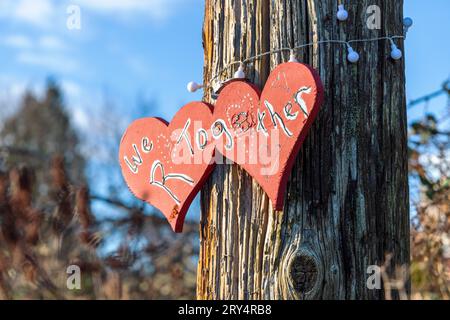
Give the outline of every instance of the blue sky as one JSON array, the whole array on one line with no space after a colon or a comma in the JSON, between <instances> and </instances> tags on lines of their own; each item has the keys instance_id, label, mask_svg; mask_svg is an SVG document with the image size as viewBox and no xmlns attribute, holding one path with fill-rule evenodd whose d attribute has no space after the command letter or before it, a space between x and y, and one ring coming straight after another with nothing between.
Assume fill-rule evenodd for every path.
<instances>
[{"instance_id":1,"label":"blue sky","mask_svg":"<svg viewBox=\"0 0 450 320\"><path fill-rule=\"evenodd\" d=\"M135 108L139 100L156 100L160 106L159 115L170 118L178 107L192 99L200 99L199 94L193 96L186 91L186 83L195 78L201 80L203 58L201 39L202 16L203 12L202 3L197 0L99 0L95 1L81 0L62 1L42 0L0 0L0 58L2 62L0 70L0 92L16 95L26 87L39 88L50 74L59 80L65 90L67 103L82 126L83 114L87 114L106 97L125 111ZM67 15L66 10L69 4L78 4L81 9L81 30L69 30L66 26ZM148 114L154 113L148 109Z\"/></svg>"},{"instance_id":2,"label":"blue sky","mask_svg":"<svg viewBox=\"0 0 450 320\"><path fill-rule=\"evenodd\" d=\"M65 91L68 106L81 126L91 111L104 102L105 96L130 117L140 116L146 113L171 118L178 108L187 101L201 99L201 93L189 94L185 89L186 83L191 80L202 81L203 54L201 44L201 32L203 16L203 2L198 0L23 0L0 0L0 94L15 98L26 88L41 89L49 74L59 80ZM446 0L433 0L432 4L417 0L405 0L405 15L414 17L414 25L410 32L406 44L407 99L412 99L437 89L445 78L450 77L450 45L448 32L450 28L450 2ZM71 3L81 7L81 30L68 30L66 26L67 8ZM137 105L159 105L158 110L138 110ZM428 106L444 105L444 96ZM409 113L412 119L421 111L419 106Z\"/></svg>"},{"instance_id":3,"label":"blue sky","mask_svg":"<svg viewBox=\"0 0 450 320\"><path fill-rule=\"evenodd\" d=\"M130 119L142 116L161 116L169 120L182 105L189 101L201 99L201 92L192 95L186 91L186 84L191 80L202 81L203 55L201 34L203 18L203 1L196 0L0 0L0 107L4 106L3 101L17 101L27 87L40 93L48 76L52 76L59 81L65 92L67 107L74 119L76 125L82 130L92 130L91 115L106 111L99 107L109 101L113 102L114 108L107 111L116 113L121 122L117 125L122 128ZM421 1L417 0L405 0L405 15L414 18L414 25L408 34L405 53L407 81L407 98L413 99L436 90L450 74L450 0ZM66 27L67 7L73 4L81 7L81 30L70 30ZM443 97L431 102L428 107L429 111L437 110L447 104ZM409 116L411 121L422 114L424 105L410 110Z\"/></svg>"},{"instance_id":4,"label":"blue sky","mask_svg":"<svg viewBox=\"0 0 450 320\"><path fill-rule=\"evenodd\" d=\"M404 12L405 16L411 16L414 20L414 24L407 36L405 57L406 61L407 95L408 99L414 99L435 91L440 88L444 80L449 79L450 75L450 1L446 0L420 1L421 0L405 0ZM440 110L447 105L446 96L441 97L429 103L428 108L429 112ZM409 111L409 119L413 120L423 112L425 105L421 105Z\"/></svg>"}]
</instances>

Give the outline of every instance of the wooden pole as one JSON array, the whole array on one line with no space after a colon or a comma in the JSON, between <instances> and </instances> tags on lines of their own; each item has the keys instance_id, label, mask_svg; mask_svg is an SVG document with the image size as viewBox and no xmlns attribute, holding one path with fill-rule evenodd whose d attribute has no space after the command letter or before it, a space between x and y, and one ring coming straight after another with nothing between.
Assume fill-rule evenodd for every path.
<instances>
[{"instance_id":1,"label":"wooden pole","mask_svg":"<svg viewBox=\"0 0 450 320\"><path fill-rule=\"evenodd\" d=\"M200 255L198 269L197 298L202 299L384 299L383 289L375 290L367 288L367 268L371 265L382 266L386 253L392 253L392 265L409 265L409 214L407 172L407 130L404 79L404 62L389 59L390 46L386 40L353 44L361 57L357 64L347 63L345 46L332 44L317 45L298 51L298 61L311 65L319 71L325 90L325 102L298 156L289 181L283 211L275 213L264 191L237 165L218 165L202 192L202 213L200 231ZM402 19L403 1L359 0L344 1L350 17L345 23L336 20L338 0L238 0L206 0L203 36L205 55L204 81L208 82L227 63L240 60L271 49L290 47L317 40L330 39L354 39L403 34ZM261 87L273 67L289 58L287 52L261 59L247 68L247 76ZM381 30L371 30L366 26L367 8L371 5L379 5L381 14ZM232 75L234 69L221 76L222 81ZM210 91L205 91L205 101L212 101Z\"/></svg>"}]
</instances>

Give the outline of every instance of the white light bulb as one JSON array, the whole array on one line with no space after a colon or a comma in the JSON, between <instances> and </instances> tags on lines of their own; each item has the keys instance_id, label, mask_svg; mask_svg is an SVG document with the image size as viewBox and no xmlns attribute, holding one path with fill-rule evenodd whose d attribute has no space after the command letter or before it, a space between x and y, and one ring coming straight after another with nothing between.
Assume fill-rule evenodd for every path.
<instances>
[{"instance_id":1,"label":"white light bulb","mask_svg":"<svg viewBox=\"0 0 450 320\"><path fill-rule=\"evenodd\" d=\"M342 4L338 6L337 19L341 21L346 21L348 18L348 13L345 9L344 5Z\"/></svg>"},{"instance_id":2,"label":"white light bulb","mask_svg":"<svg viewBox=\"0 0 450 320\"><path fill-rule=\"evenodd\" d=\"M404 35L406 38L406 35L409 29L413 24L413 20L411 18L407 17L405 19L404 17L403 23L404 29L403 27L404 31Z\"/></svg>"},{"instance_id":3,"label":"white light bulb","mask_svg":"<svg viewBox=\"0 0 450 320\"><path fill-rule=\"evenodd\" d=\"M405 19L404 17L403 24L406 28L410 28L413 24L413 22L412 18L408 17L406 17Z\"/></svg>"},{"instance_id":4,"label":"white light bulb","mask_svg":"<svg viewBox=\"0 0 450 320\"><path fill-rule=\"evenodd\" d=\"M298 60L297 60L295 55L293 51L291 51L290 55L289 62L298 62Z\"/></svg>"},{"instance_id":5,"label":"white light bulb","mask_svg":"<svg viewBox=\"0 0 450 320\"><path fill-rule=\"evenodd\" d=\"M192 81L187 84L187 90L192 93L197 91L199 89L203 87L203 86L193 81Z\"/></svg>"},{"instance_id":6,"label":"white light bulb","mask_svg":"<svg viewBox=\"0 0 450 320\"><path fill-rule=\"evenodd\" d=\"M244 71L244 67L243 64L241 64L238 69L234 74L234 78L237 79L244 79L246 76Z\"/></svg>"},{"instance_id":7,"label":"white light bulb","mask_svg":"<svg viewBox=\"0 0 450 320\"><path fill-rule=\"evenodd\" d=\"M391 45L391 58L395 60L399 60L401 59L403 55L401 50L392 42Z\"/></svg>"},{"instance_id":8,"label":"white light bulb","mask_svg":"<svg viewBox=\"0 0 450 320\"><path fill-rule=\"evenodd\" d=\"M348 54L347 58L349 62L354 63L358 62L359 60L359 55L356 51L355 52L351 46L348 46Z\"/></svg>"}]
</instances>

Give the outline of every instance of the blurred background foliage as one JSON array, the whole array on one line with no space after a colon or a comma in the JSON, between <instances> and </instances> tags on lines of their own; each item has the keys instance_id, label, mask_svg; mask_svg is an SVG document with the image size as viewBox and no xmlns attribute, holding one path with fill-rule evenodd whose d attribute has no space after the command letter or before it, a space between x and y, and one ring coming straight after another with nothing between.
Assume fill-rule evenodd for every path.
<instances>
[{"instance_id":1,"label":"blurred background foliage","mask_svg":"<svg viewBox=\"0 0 450 320\"><path fill-rule=\"evenodd\" d=\"M412 122L409 129L409 163L412 213L411 218L411 244L412 262L411 266L412 298L421 299L450 299L450 133L449 129L450 111L450 81L445 81L440 90L411 103L410 108L414 107L419 103L428 104L429 100L440 95L447 95L447 105L442 108L443 112L439 114L431 113L426 107L422 119Z\"/></svg>"},{"instance_id":2,"label":"blurred background foliage","mask_svg":"<svg viewBox=\"0 0 450 320\"><path fill-rule=\"evenodd\" d=\"M37 97L31 92L26 92L19 107L0 124L0 299L170 299L195 298L196 270L199 243L197 222L187 220L182 234L174 234L163 216L131 197L122 180L112 178L118 174L118 166L96 166L91 180L86 177L87 164L100 154L98 147L86 146L86 140L79 137L64 106L63 94L57 84L50 80L42 97ZM412 299L450 299L450 158L448 122L450 115L450 104L443 114L424 113L423 118L411 123L409 129L409 163L411 190L411 269L407 280L412 282ZM115 162L120 134L116 126L117 122L105 113L101 130L108 142L102 156ZM81 290L68 290L66 285L68 265L80 266L82 277ZM105 195L95 193L94 183L109 191ZM440 92L450 96L447 82Z\"/></svg>"},{"instance_id":3,"label":"blurred background foliage","mask_svg":"<svg viewBox=\"0 0 450 320\"><path fill-rule=\"evenodd\" d=\"M109 185L114 179L107 179L109 194L105 196L92 194L85 172L86 163L78 137L63 104L62 91L53 81L49 81L44 95L41 99L27 91L17 111L1 124L0 140L0 298L7 299L131 299L195 298L196 258L198 254L197 224L187 221L183 234L174 234L165 219L127 196L120 197L116 189L126 189L125 184ZM69 265L79 265L82 277L81 290L68 290L66 284L67 277L66 270ZM93 215L92 200L105 204ZM108 207L122 213L113 215L100 213ZM118 157L113 147L110 151L111 162ZM97 174L100 179L108 175ZM110 122L113 129L116 122ZM119 144L117 139L111 145Z\"/></svg>"}]
</instances>

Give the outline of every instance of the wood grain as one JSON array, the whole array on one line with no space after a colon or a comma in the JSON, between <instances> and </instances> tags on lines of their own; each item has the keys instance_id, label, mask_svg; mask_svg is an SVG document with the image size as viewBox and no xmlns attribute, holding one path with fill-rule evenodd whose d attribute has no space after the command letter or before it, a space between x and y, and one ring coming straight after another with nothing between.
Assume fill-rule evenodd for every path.
<instances>
[{"instance_id":1,"label":"wood grain","mask_svg":"<svg viewBox=\"0 0 450 320\"><path fill-rule=\"evenodd\" d=\"M389 59L389 45L387 41L354 44L361 57L358 65L346 62L346 49L339 45L321 45L299 50L298 60L311 65L319 71L325 90L325 99L318 117L299 153L289 181L283 211L275 212L264 192L248 175L235 165L218 165L202 191L200 237L200 257L198 267L197 298L202 299L384 299L383 290L369 290L366 285L368 265L382 265L386 253L392 253L394 265L409 264L409 206L407 176L407 148L404 62ZM402 17L403 1L353 0L345 2L350 18L344 23L336 21L337 0L269 0L206 0L203 39L205 54L204 80L206 84L225 64L282 46L290 47L314 40L368 38L402 33ZM289 58L287 52L262 59L247 67L246 73L253 82L262 86L271 69ZM366 7L379 4L382 14L382 30L369 30L366 26ZM225 81L236 69L231 69L219 78ZM206 90L204 100L212 102L211 92Z\"/></svg>"}]
</instances>

